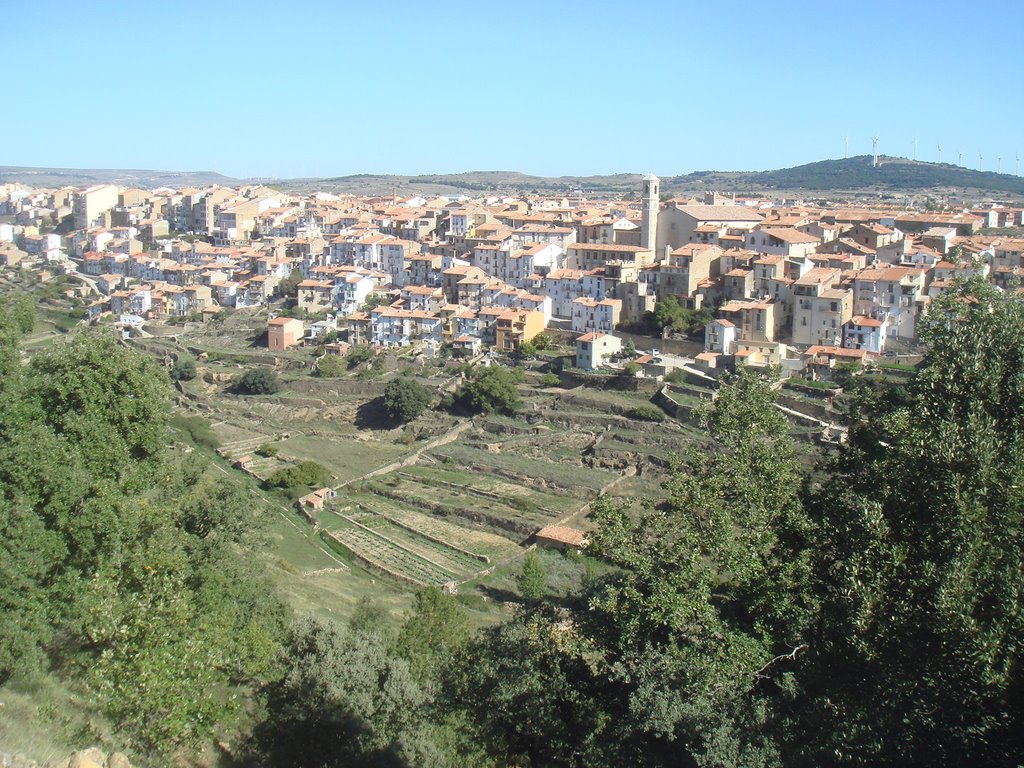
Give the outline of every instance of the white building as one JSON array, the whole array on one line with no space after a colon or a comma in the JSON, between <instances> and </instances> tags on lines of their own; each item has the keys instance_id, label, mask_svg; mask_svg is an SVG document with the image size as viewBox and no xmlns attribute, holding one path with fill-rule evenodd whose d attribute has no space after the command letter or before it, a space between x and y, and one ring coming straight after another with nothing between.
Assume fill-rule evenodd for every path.
<instances>
[{"instance_id":1,"label":"white building","mask_svg":"<svg viewBox=\"0 0 1024 768\"><path fill-rule=\"evenodd\" d=\"M576 349L575 360L576 367L587 371L592 371L606 364L609 359L621 351L621 339L609 333L597 332L589 332L577 338L575 344Z\"/></svg>"}]
</instances>

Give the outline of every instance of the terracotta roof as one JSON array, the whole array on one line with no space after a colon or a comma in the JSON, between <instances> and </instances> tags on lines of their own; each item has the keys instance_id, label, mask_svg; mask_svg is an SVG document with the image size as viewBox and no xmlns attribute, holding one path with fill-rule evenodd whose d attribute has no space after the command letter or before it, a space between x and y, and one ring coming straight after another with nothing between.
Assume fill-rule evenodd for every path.
<instances>
[{"instance_id":1,"label":"terracotta roof","mask_svg":"<svg viewBox=\"0 0 1024 768\"><path fill-rule=\"evenodd\" d=\"M536 538L542 538L576 547L583 547L587 542L585 534L579 530L560 525L549 525L539 530L536 534Z\"/></svg>"}]
</instances>

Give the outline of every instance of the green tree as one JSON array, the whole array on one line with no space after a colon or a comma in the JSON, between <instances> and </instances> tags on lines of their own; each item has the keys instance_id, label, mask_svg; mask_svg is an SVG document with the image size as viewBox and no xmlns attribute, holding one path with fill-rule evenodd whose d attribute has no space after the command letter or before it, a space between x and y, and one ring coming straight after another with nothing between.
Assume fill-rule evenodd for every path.
<instances>
[{"instance_id":1,"label":"green tree","mask_svg":"<svg viewBox=\"0 0 1024 768\"><path fill-rule=\"evenodd\" d=\"M637 355L636 347L632 339L627 339L622 346L622 356L627 359L634 359Z\"/></svg>"},{"instance_id":2,"label":"green tree","mask_svg":"<svg viewBox=\"0 0 1024 768\"><path fill-rule=\"evenodd\" d=\"M170 376L173 381L190 381L196 377L197 371L195 361L191 359L180 359L174 363L170 371Z\"/></svg>"},{"instance_id":3,"label":"green tree","mask_svg":"<svg viewBox=\"0 0 1024 768\"><path fill-rule=\"evenodd\" d=\"M824 607L799 679L803 687L796 701L791 747L804 763L841 760L858 765L1014 764L1024 747L1023 673L1018 661L1024 635L1020 597L1024 592L1020 556L1024 543L1024 387L1024 306L1018 296L1000 293L973 280L935 301L921 335L930 350L903 397L874 398L854 413L868 418L852 422L850 448L841 454L831 478L814 500L823 521L816 548Z\"/></svg>"},{"instance_id":4,"label":"green tree","mask_svg":"<svg viewBox=\"0 0 1024 768\"><path fill-rule=\"evenodd\" d=\"M288 488L302 486L322 486L329 480L330 474L327 469L318 463L310 461L303 461L296 465L278 470L267 478L266 484L271 487Z\"/></svg>"},{"instance_id":5,"label":"green tree","mask_svg":"<svg viewBox=\"0 0 1024 768\"><path fill-rule=\"evenodd\" d=\"M357 345L350 349L345 358L347 366L350 370L355 368L359 365L374 359L374 353L372 348L368 345Z\"/></svg>"},{"instance_id":6,"label":"green tree","mask_svg":"<svg viewBox=\"0 0 1024 768\"><path fill-rule=\"evenodd\" d=\"M541 351L549 349L554 346L554 341L550 335L546 333L540 333L531 340L533 345L536 350Z\"/></svg>"},{"instance_id":7,"label":"green tree","mask_svg":"<svg viewBox=\"0 0 1024 768\"><path fill-rule=\"evenodd\" d=\"M573 629L560 627L544 613L519 613L512 619L479 635L467 648L458 664L452 665L444 687L446 708L463 710L467 716L465 741L481 744L498 765L562 766L613 765L603 740L611 723L602 694L604 690L588 656L589 646Z\"/></svg>"},{"instance_id":8,"label":"green tree","mask_svg":"<svg viewBox=\"0 0 1024 768\"><path fill-rule=\"evenodd\" d=\"M283 629L284 611L246 553L261 523L244 494L225 477L213 482L204 459L166 452L169 389L166 374L151 360L106 335L83 333L36 355L28 366L18 366L5 381L0 407L0 599L0 683L16 671L27 676L51 663L106 713L117 736L157 761L210 737L215 727L228 724L235 697L266 668Z\"/></svg>"},{"instance_id":9,"label":"green tree","mask_svg":"<svg viewBox=\"0 0 1024 768\"><path fill-rule=\"evenodd\" d=\"M251 368L236 380L235 389L239 392L246 394L274 394L280 390L280 381L276 373L273 369L265 367Z\"/></svg>"},{"instance_id":10,"label":"green tree","mask_svg":"<svg viewBox=\"0 0 1024 768\"><path fill-rule=\"evenodd\" d=\"M529 552L525 558L517 581L520 592L525 599L530 602L536 602L542 599L547 591L547 573L543 563L536 552Z\"/></svg>"},{"instance_id":11,"label":"green tree","mask_svg":"<svg viewBox=\"0 0 1024 768\"><path fill-rule=\"evenodd\" d=\"M388 415L392 420L404 423L412 421L422 414L429 404L432 396L431 391L426 387L408 378L400 377L389 382L385 389L384 396L384 406Z\"/></svg>"},{"instance_id":12,"label":"green tree","mask_svg":"<svg viewBox=\"0 0 1024 768\"><path fill-rule=\"evenodd\" d=\"M765 383L746 373L726 385L702 415L702 425L717 449L696 448L673 470L666 501L635 506L602 498L591 505L597 528L592 537L592 551L615 567L604 577L593 580L564 616L549 618L536 609L490 635L487 645L474 645L459 691L475 707L471 730L499 761L560 765L762 765L780 762L780 752L772 726L775 721L775 691L806 647L805 633L816 611L810 579L813 529L799 499L801 473L785 419L774 407L772 394ZM527 723L513 713L530 711Z\"/></svg>"},{"instance_id":13,"label":"green tree","mask_svg":"<svg viewBox=\"0 0 1024 768\"><path fill-rule=\"evenodd\" d=\"M468 619L464 610L454 597L445 594L439 587L432 586L423 589L415 595L412 614L403 623L396 642L397 653L408 661L415 677L422 681L436 679L442 670L451 664L455 655L471 639Z\"/></svg>"},{"instance_id":14,"label":"green tree","mask_svg":"<svg viewBox=\"0 0 1024 768\"><path fill-rule=\"evenodd\" d=\"M302 272L297 268L292 270L289 276L281 280L278 286L279 291L281 296L289 298L295 298L298 294L298 286L304 279Z\"/></svg>"},{"instance_id":15,"label":"green tree","mask_svg":"<svg viewBox=\"0 0 1024 768\"><path fill-rule=\"evenodd\" d=\"M368 295L361 308L361 311L368 313L377 307L381 306L385 306L391 303L392 297L385 293L374 292Z\"/></svg>"},{"instance_id":16,"label":"green tree","mask_svg":"<svg viewBox=\"0 0 1024 768\"><path fill-rule=\"evenodd\" d=\"M457 406L470 413L497 413L512 414L521 407L522 402L516 386L523 378L522 370L505 368L498 366L489 366L473 373L471 379L456 392L454 399Z\"/></svg>"},{"instance_id":17,"label":"green tree","mask_svg":"<svg viewBox=\"0 0 1024 768\"><path fill-rule=\"evenodd\" d=\"M257 764L298 767L364 765L438 765L438 758L423 717L429 698L413 677L406 660L390 654L379 636L371 633L355 632L310 617L296 622L285 648L285 667L282 675L271 682L264 690L265 718L258 724L249 751Z\"/></svg>"},{"instance_id":18,"label":"green tree","mask_svg":"<svg viewBox=\"0 0 1024 768\"><path fill-rule=\"evenodd\" d=\"M106 333L76 335L33 358L22 395L23 415L82 448L79 454L94 471L115 476L161 453L165 443L168 406L168 388L166 376L151 358L131 352L112 336Z\"/></svg>"},{"instance_id":19,"label":"green tree","mask_svg":"<svg viewBox=\"0 0 1024 768\"><path fill-rule=\"evenodd\" d=\"M531 341L525 341L521 343L516 351L516 357L520 359L526 359L533 358L538 353L538 347Z\"/></svg>"},{"instance_id":20,"label":"green tree","mask_svg":"<svg viewBox=\"0 0 1024 768\"><path fill-rule=\"evenodd\" d=\"M319 377L326 378L338 378L344 376L352 366L345 359L338 355L330 354L324 356L317 361L316 366L316 372Z\"/></svg>"},{"instance_id":21,"label":"green tree","mask_svg":"<svg viewBox=\"0 0 1024 768\"><path fill-rule=\"evenodd\" d=\"M20 354L18 350L18 343L21 337L31 332L35 325L36 308L31 296L26 294L12 295L0 295L0 390L3 386L3 382L20 366Z\"/></svg>"}]
</instances>

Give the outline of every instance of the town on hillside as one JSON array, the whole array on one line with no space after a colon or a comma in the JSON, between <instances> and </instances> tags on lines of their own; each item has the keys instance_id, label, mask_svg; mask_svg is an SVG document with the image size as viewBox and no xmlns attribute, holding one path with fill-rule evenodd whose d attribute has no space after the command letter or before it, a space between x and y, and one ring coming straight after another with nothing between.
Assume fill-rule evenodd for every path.
<instances>
[{"instance_id":1,"label":"town on hillside","mask_svg":"<svg viewBox=\"0 0 1024 768\"><path fill-rule=\"evenodd\" d=\"M351 344L473 355L489 348L514 353L546 330L575 338L577 367L587 370L623 368L623 331L653 334L651 348L669 348L673 336L691 337L684 363L711 377L740 366L775 367L786 377L827 378L836 365L861 365L874 358L914 352L919 321L935 298L961 278L979 276L1006 290L1021 277L1024 238L991 233L1024 225L1024 209L998 202L952 211L862 207L706 194L699 199L663 198L657 176L647 175L635 201L531 197L361 197L329 194L287 195L264 186L137 190L102 184L86 188L35 189L17 184L0 185L0 266L76 278L67 292L84 306L83 321L109 321L130 336L175 319L203 320L229 310L262 309L270 352L329 338L327 353L344 354ZM666 366L640 365L635 375L663 376Z\"/></svg>"}]
</instances>

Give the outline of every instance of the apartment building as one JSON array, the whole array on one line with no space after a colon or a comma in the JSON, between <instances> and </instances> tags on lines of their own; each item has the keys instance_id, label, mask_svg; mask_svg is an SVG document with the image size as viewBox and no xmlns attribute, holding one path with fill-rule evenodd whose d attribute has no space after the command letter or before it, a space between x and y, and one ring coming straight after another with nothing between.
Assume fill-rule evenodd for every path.
<instances>
[{"instance_id":1,"label":"apartment building","mask_svg":"<svg viewBox=\"0 0 1024 768\"><path fill-rule=\"evenodd\" d=\"M844 326L853 316L853 291L838 286L841 276L840 270L825 268L814 268L796 280L792 288L792 322L791 343L797 345L828 344L837 345L842 342Z\"/></svg>"}]
</instances>

